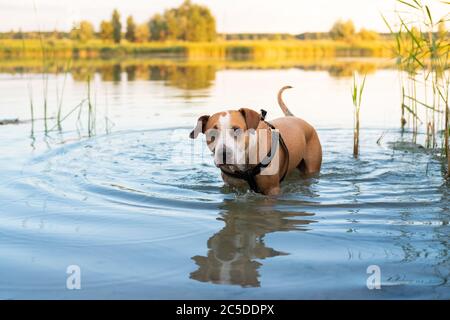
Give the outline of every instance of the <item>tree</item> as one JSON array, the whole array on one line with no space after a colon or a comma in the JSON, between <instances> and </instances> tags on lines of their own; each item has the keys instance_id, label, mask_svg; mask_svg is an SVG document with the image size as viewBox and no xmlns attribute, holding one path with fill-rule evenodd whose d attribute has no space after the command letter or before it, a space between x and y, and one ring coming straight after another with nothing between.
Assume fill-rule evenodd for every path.
<instances>
[{"instance_id":1,"label":"tree","mask_svg":"<svg viewBox=\"0 0 450 320\"><path fill-rule=\"evenodd\" d=\"M131 15L127 17L126 31L125 36L126 40L130 41L131 42L135 42L136 40L136 25L132 16Z\"/></svg>"},{"instance_id":2,"label":"tree","mask_svg":"<svg viewBox=\"0 0 450 320\"><path fill-rule=\"evenodd\" d=\"M19 28L18 32L14 33L12 37L14 39L24 39L24 34L21 28Z\"/></svg>"},{"instance_id":3,"label":"tree","mask_svg":"<svg viewBox=\"0 0 450 320\"><path fill-rule=\"evenodd\" d=\"M445 22L444 20L440 20L438 24L438 30L437 32L438 38L443 40L447 38L447 31L446 27Z\"/></svg>"},{"instance_id":4,"label":"tree","mask_svg":"<svg viewBox=\"0 0 450 320\"><path fill-rule=\"evenodd\" d=\"M207 7L202 7L202 15L206 25L205 26L205 40L208 41L213 41L216 39L217 35L216 26L216 22L214 17L210 11Z\"/></svg>"},{"instance_id":5,"label":"tree","mask_svg":"<svg viewBox=\"0 0 450 320\"><path fill-rule=\"evenodd\" d=\"M161 41L166 40L167 36L167 23L166 18L159 14L155 14L150 20L148 24L148 28L150 32L150 40L159 41Z\"/></svg>"},{"instance_id":6,"label":"tree","mask_svg":"<svg viewBox=\"0 0 450 320\"><path fill-rule=\"evenodd\" d=\"M355 33L355 27L352 21L353 20L342 21L344 20L339 20L334 23L334 24L329 33L332 39L337 40L350 40L354 37Z\"/></svg>"},{"instance_id":7,"label":"tree","mask_svg":"<svg viewBox=\"0 0 450 320\"><path fill-rule=\"evenodd\" d=\"M166 38L170 40L174 40L178 39L182 40L182 35L181 37L182 30L186 28L185 23L184 19L180 16L178 10L176 9L169 9L171 10L166 10L164 14L164 18L166 29Z\"/></svg>"},{"instance_id":8,"label":"tree","mask_svg":"<svg viewBox=\"0 0 450 320\"><path fill-rule=\"evenodd\" d=\"M51 38L56 39L61 39L62 37L61 38L61 34L58 30L54 29L51 35ZM21 29L19 29L19 33L22 33ZM18 38L20 39L23 37Z\"/></svg>"},{"instance_id":9,"label":"tree","mask_svg":"<svg viewBox=\"0 0 450 320\"><path fill-rule=\"evenodd\" d=\"M102 21L100 25L100 38L104 41L112 41L113 39L113 26L111 22L109 21Z\"/></svg>"},{"instance_id":10,"label":"tree","mask_svg":"<svg viewBox=\"0 0 450 320\"><path fill-rule=\"evenodd\" d=\"M184 5L186 6L186 10L184 13L187 18L187 25L184 36L184 40L189 41L211 41L215 39L216 35L215 20L208 8L201 6L197 5L193 5L187 0Z\"/></svg>"},{"instance_id":11,"label":"tree","mask_svg":"<svg viewBox=\"0 0 450 320\"><path fill-rule=\"evenodd\" d=\"M92 24L90 22L86 21L81 21L73 27L70 34L72 39L83 43L93 38L94 29Z\"/></svg>"},{"instance_id":12,"label":"tree","mask_svg":"<svg viewBox=\"0 0 450 320\"><path fill-rule=\"evenodd\" d=\"M122 25L120 19L120 15L117 9L116 8L113 12L111 21L113 28L113 39L115 43L120 43L122 34L121 35L122 29Z\"/></svg>"},{"instance_id":13,"label":"tree","mask_svg":"<svg viewBox=\"0 0 450 320\"><path fill-rule=\"evenodd\" d=\"M363 28L359 31L358 36L359 38L363 40L377 40L379 39L379 35L376 31L368 30L364 28Z\"/></svg>"},{"instance_id":14,"label":"tree","mask_svg":"<svg viewBox=\"0 0 450 320\"><path fill-rule=\"evenodd\" d=\"M136 42L143 43L141 42L146 42L149 40L150 36L149 29L147 24L141 24L136 27Z\"/></svg>"},{"instance_id":15,"label":"tree","mask_svg":"<svg viewBox=\"0 0 450 320\"><path fill-rule=\"evenodd\" d=\"M166 10L162 16L158 14L152 17L149 22L150 36L151 40L165 40L202 41L213 41L216 37L216 24L215 19L208 8L200 5L192 4L190 0L187 0L182 3L180 7Z\"/></svg>"}]
</instances>

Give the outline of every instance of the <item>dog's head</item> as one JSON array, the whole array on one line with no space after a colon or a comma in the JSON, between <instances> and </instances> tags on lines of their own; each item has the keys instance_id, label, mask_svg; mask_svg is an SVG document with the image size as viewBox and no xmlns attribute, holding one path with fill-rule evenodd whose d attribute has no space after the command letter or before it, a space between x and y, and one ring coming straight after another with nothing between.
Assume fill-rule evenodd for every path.
<instances>
[{"instance_id":1,"label":"dog's head","mask_svg":"<svg viewBox=\"0 0 450 320\"><path fill-rule=\"evenodd\" d=\"M242 108L238 110L230 110L209 115L204 115L198 118L197 124L190 134L190 138L195 139L199 133L205 134L208 147L213 152L215 165L219 167L222 165L229 165L236 166L241 169L249 163L249 147L250 135L254 134L261 120L261 115L256 111L246 108Z\"/></svg>"}]
</instances>

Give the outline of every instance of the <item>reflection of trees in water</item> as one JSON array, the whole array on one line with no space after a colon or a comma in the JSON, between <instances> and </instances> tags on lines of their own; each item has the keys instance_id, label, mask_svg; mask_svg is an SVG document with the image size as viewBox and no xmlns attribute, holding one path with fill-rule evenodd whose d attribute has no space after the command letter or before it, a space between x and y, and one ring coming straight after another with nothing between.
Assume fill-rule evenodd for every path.
<instances>
[{"instance_id":1,"label":"reflection of trees in water","mask_svg":"<svg viewBox=\"0 0 450 320\"><path fill-rule=\"evenodd\" d=\"M85 81L90 73L91 76L95 71L99 72L103 81L112 81L117 82L121 81L121 73L125 71L128 81L142 80L161 81L165 81L167 85L182 89L194 90L207 88L211 86L215 79L217 68L212 65L154 65L148 66L136 64L137 65L127 65L122 67L120 64L102 66L94 70L86 68L80 68L74 69L75 75L74 80ZM300 69L317 71L326 70L334 77L344 77L351 76L355 70L362 74L369 74L375 72L377 68L376 64L364 63L354 63L348 62L327 66L327 67L319 65L301 66Z\"/></svg>"},{"instance_id":2,"label":"reflection of trees in water","mask_svg":"<svg viewBox=\"0 0 450 320\"><path fill-rule=\"evenodd\" d=\"M164 81L167 85L182 89L202 89L210 87L215 79L216 71L225 69L258 70L265 70L289 68L298 68L303 70L322 71L328 71L332 77L350 77L355 70L363 74L376 72L377 68L387 66L378 62L362 61L341 61L337 60L325 61L288 61L270 60L266 61L250 60L234 60L213 62L201 61L190 61L159 59L161 60L125 60L121 61L113 60L74 60L70 71L74 80L86 82L89 77L92 79L95 73L98 73L103 81L111 81L118 82L126 79L130 81L141 80ZM0 61L0 72L7 73L42 73L42 61ZM53 61L48 63L46 70L53 74L65 72L64 67L68 61ZM122 79L123 72L127 77Z\"/></svg>"},{"instance_id":3,"label":"reflection of trees in water","mask_svg":"<svg viewBox=\"0 0 450 320\"><path fill-rule=\"evenodd\" d=\"M330 75L330 76L337 77L351 77L355 71L356 71L361 74L369 74L373 73L377 70L377 66L375 64L371 63L353 63L349 62L351 63L344 63L332 66L329 67L328 71Z\"/></svg>"},{"instance_id":4,"label":"reflection of trees in water","mask_svg":"<svg viewBox=\"0 0 450 320\"><path fill-rule=\"evenodd\" d=\"M111 81L118 82L122 80L122 73L125 72L127 81L145 80L158 81L165 81L167 85L183 89L199 89L208 88L215 79L216 68L212 66L176 66L174 65L166 66L127 65L122 67L120 64L101 66L95 70L100 74L102 81ZM83 81L87 80L89 74L96 72L93 70L78 68L75 73L75 80ZM86 74L81 73L84 71Z\"/></svg>"},{"instance_id":5,"label":"reflection of trees in water","mask_svg":"<svg viewBox=\"0 0 450 320\"><path fill-rule=\"evenodd\" d=\"M94 68L91 68L87 66L74 66L76 67L72 67L70 71L72 78L76 81L82 82L86 82L88 79L92 79L96 71Z\"/></svg>"},{"instance_id":6,"label":"reflection of trees in water","mask_svg":"<svg viewBox=\"0 0 450 320\"><path fill-rule=\"evenodd\" d=\"M215 79L216 68L214 66L207 65L203 66L169 66L159 67L158 80L165 80L168 85L176 87L182 89L199 89L208 88L212 83ZM156 80L155 78L150 80Z\"/></svg>"},{"instance_id":7,"label":"reflection of trees in water","mask_svg":"<svg viewBox=\"0 0 450 320\"><path fill-rule=\"evenodd\" d=\"M99 67L98 71L100 74L102 81L108 81L119 82L121 81L121 77L122 69L120 64L114 64L114 65Z\"/></svg>"},{"instance_id":8,"label":"reflection of trees in water","mask_svg":"<svg viewBox=\"0 0 450 320\"><path fill-rule=\"evenodd\" d=\"M167 76L167 68L163 68L160 66L149 66L148 68L149 72L149 76L148 79L154 81L161 81L166 80Z\"/></svg>"},{"instance_id":9,"label":"reflection of trees in water","mask_svg":"<svg viewBox=\"0 0 450 320\"><path fill-rule=\"evenodd\" d=\"M136 80L137 72L137 66L135 65L125 66L125 71L127 75L127 80L130 81L134 81Z\"/></svg>"},{"instance_id":10,"label":"reflection of trees in water","mask_svg":"<svg viewBox=\"0 0 450 320\"><path fill-rule=\"evenodd\" d=\"M294 212L288 212L273 210L266 211L262 209L256 212L244 204L231 201L226 201L223 205L220 220L224 221L225 225L222 229L211 237L207 242L208 252L206 256L196 256L192 257L199 268L190 274L190 278L203 282L210 282L218 284L228 284L239 285L243 287L260 287L258 268L262 265L257 259L263 259L287 254L266 246L264 238L267 233L286 231L304 231L308 230L306 226L316 221L299 218L302 217L309 217L313 214Z\"/></svg>"}]
</instances>

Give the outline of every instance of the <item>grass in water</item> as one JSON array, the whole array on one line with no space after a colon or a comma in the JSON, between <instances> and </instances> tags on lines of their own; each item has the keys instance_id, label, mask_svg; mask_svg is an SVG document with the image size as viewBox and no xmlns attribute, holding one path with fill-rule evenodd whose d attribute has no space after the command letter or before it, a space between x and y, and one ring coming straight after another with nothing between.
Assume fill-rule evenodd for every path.
<instances>
[{"instance_id":1,"label":"grass in water","mask_svg":"<svg viewBox=\"0 0 450 320\"><path fill-rule=\"evenodd\" d=\"M355 72L353 75L352 96L352 100L354 108L354 132L353 151L353 155L356 159L359 154L359 148L360 114L360 109L362 100L362 96L364 89L366 78L366 74L361 84L357 84L357 76Z\"/></svg>"},{"instance_id":2,"label":"grass in water","mask_svg":"<svg viewBox=\"0 0 450 320\"><path fill-rule=\"evenodd\" d=\"M412 126L413 142L415 142L420 126L425 123L427 134L426 147L439 150L442 156L447 158L447 177L450 177L449 114L448 97L450 79L449 78L449 55L450 43L445 24L449 19L447 14L437 19L433 17L429 6L424 4L421 0L397 0L401 7L397 12L397 21L392 24L383 18L390 31L394 35L395 41L394 51L397 58L397 65L400 73L402 93L402 116L401 123L403 127L408 124ZM426 118L424 123L419 117L419 112L425 113ZM439 149L436 136L441 136L441 145ZM409 113L409 122L405 117L405 112ZM450 2L441 1L449 6ZM398 30L393 29L394 24ZM427 93L431 92L431 96Z\"/></svg>"},{"instance_id":3,"label":"grass in water","mask_svg":"<svg viewBox=\"0 0 450 320\"><path fill-rule=\"evenodd\" d=\"M69 59L65 65L64 70L64 75L62 87L60 97L58 94L58 85L57 88L57 102L58 106L57 115L57 120L58 128L61 132L62 126L61 128L61 124L62 108L64 92L66 84L67 76L71 67L71 59Z\"/></svg>"},{"instance_id":4,"label":"grass in water","mask_svg":"<svg viewBox=\"0 0 450 320\"><path fill-rule=\"evenodd\" d=\"M88 122L87 120L88 126L88 133L89 137L91 137L93 133L95 126L95 119L94 108L92 103L91 92L91 83L90 76L88 76L87 84L87 88L88 92L87 91L88 111Z\"/></svg>"}]
</instances>

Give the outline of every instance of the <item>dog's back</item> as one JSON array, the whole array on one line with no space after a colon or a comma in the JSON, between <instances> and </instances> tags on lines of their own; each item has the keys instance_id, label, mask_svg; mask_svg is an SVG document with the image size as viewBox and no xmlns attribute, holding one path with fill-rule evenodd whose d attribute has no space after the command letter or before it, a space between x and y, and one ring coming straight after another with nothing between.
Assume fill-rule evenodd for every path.
<instances>
[{"instance_id":1,"label":"dog's back","mask_svg":"<svg viewBox=\"0 0 450 320\"><path fill-rule=\"evenodd\" d=\"M322 150L319 138L317 133L313 126L304 120L293 115L288 108L281 97L284 90L292 88L291 86L285 86L278 91L278 102L282 111L286 116L268 121L279 130L289 150L297 150L297 154L291 154L290 164L295 167L297 162L305 161L300 164L299 169L308 173L318 172L320 170L322 159Z\"/></svg>"}]
</instances>

